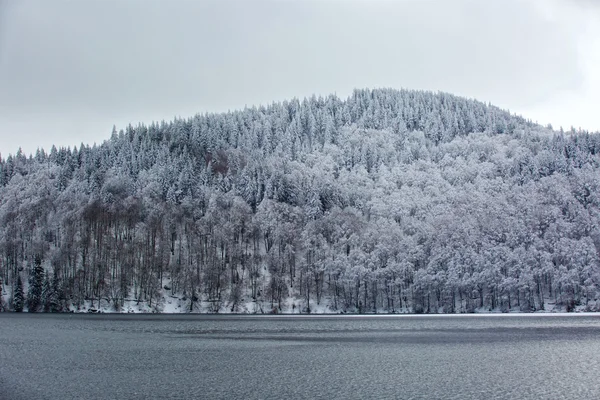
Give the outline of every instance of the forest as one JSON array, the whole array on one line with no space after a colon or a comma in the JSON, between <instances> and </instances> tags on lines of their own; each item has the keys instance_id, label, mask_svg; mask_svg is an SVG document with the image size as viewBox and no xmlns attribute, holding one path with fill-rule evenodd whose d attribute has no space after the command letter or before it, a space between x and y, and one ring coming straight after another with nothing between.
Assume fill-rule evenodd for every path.
<instances>
[{"instance_id":1,"label":"forest","mask_svg":"<svg viewBox=\"0 0 600 400\"><path fill-rule=\"evenodd\" d=\"M410 313L531 312L546 309L600 311L600 133L543 126L489 104L444 93L388 89L357 89L345 100L334 95L296 99L224 113L212 113L113 130L111 137L100 145L41 149L29 156L19 150L0 159L0 311L60 312L104 305L117 312L131 301L162 313L167 298L183 302L182 312L313 312L324 309L333 313Z\"/></svg>"}]
</instances>

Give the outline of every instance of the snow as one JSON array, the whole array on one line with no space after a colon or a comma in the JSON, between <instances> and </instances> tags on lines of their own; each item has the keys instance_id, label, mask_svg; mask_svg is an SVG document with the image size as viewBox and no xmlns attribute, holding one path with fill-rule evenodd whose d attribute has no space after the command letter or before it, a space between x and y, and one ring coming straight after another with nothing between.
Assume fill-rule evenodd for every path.
<instances>
[{"instance_id":1,"label":"snow","mask_svg":"<svg viewBox=\"0 0 600 400\"><path fill-rule=\"evenodd\" d=\"M405 309L391 313L384 309L380 309L375 313L341 312L333 308L331 299L323 298L320 304L311 301L310 310L310 315L378 316L396 316L400 315L411 316L455 316L460 315L481 316L532 315L563 315L598 314L593 312L587 312L585 306L576 306L573 312L568 313L562 308L549 301L545 302L544 310L527 313L514 308L507 312L502 312L499 308L491 310L485 307L475 309L474 313L425 313L417 314ZM111 303L104 298L101 302L95 301L92 308L92 300L86 300L79 308L71 304L68 308L68 312L81 313L159 313L168 314L189 313L189 299L184 300L183 296L173 296L163 289L159 301L153 303L152 308L147 301L138 301L134 299L126 299L122 308L117 311ZM305 307L305 300L296 296L288 297L282 304L282 310L272 309L270 301L252 300L249 296L245 296L244 300L238 304L238 311L234 312L228 302L223 303L217 314L303 315L307 315ZM211 308L211 303L207 301L197 301L191 313L206 314L214 314ZM6 295L5 302L9 301Z\"/></svg>"}]
</instances>

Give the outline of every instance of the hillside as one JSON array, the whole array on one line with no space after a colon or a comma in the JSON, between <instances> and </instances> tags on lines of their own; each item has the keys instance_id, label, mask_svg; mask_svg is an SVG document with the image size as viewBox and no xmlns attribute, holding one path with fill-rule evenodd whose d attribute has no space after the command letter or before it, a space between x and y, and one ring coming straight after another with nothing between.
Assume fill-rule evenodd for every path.
<instances>
[{"instance_id":1,"label":"hillside","mask_svg":"<svg viewBox=\"0 0 600 400\"><path fill-rule=\"evenodd\" d=\"M346 101L333 96L288 101L221 114L208 114L116 131L100 146L41 150L30 158L20 152L0 160L0 274L5 309L60 311L93 306L125 311L133 305L156 311L249 312L416 312L537 311L549 306L563 310L600 310L600 133L556 132L484 103L447 94L404 90L356 90ZM20 280L23 302L16 295Z\"/></svg>"}]
</instances>

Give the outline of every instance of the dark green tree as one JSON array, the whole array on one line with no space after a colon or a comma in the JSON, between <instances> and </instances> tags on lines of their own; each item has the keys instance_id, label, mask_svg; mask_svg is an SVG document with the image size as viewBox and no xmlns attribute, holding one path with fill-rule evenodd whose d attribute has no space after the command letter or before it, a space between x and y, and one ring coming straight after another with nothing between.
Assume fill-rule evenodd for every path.
<instances>
[{"instance_id":1,"label":"dark green tree","mask_svg":"<svg viewBox=\"0 0 600 400\"><path fill-rule=\"evenodd\" d=\"M4 311L5 310L3 298L3 292L2 279L0 279L0 312Z\"/></svg>"},{"instance_id":2,"label":"dark green tree","mask_svg":"<svg viewBox=\"0 0 600 400\"><path fill-rule=\"evenodd\" d=\"M13 310L16 312L21 312L23 311L25 299L24 298L23 286L22 281L20 275L18 275L17 281L14 292L13 299Z\"/></svg>"},{"instance_id":3,"label":"dark green tree","mask_svg":"<svg viewBox=\"0 0 600 400\"><path fill-rule=\"evenodd\" d=\"M50 283L49 274L45 274L42 290L42 298L43 312L49 312L51 306L52 288Z\"/></svg>"},{"instance_id":4,"label":"dark green tree","mask_svg":"<svg viewBox=\"0 0 600 400\"><path fill-rule=\"evenodd\" d=\"M49 312L63 312L63 307L61 301L61 293L60 284L57 272L55 270L48 298L49 308Z\"/></svg>"},{"instance_id":5,"label":"dark green tree","mask_svg":"<svg viewBox=\"0 0 600 400\"><path fill-rule=\"evenodd\" d=\"M42 261L40 256L36 256L33 270L30 276L30 281L28 293L27 298L28 312L37 312L44 305L43 298L44 274L44 269L42 265Z\"/></svg>"}]
</instances>

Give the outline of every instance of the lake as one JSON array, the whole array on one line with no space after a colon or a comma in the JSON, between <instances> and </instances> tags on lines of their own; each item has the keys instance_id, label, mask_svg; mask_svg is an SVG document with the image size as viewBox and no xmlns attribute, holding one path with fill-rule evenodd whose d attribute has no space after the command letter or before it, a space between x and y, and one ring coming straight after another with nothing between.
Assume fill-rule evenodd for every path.
<instances>
[{"instance_id":1,"label":"lake","mask_svg":"<svg viewBox=\"0 0 600 400\"><path fill-rule=\"evenodd\" d=\"M442 399L600 399L600 315L557 315L359 316L270 316L18 314L0 313L0 400L56 399Z\"/></svg>"}]
</instances>

